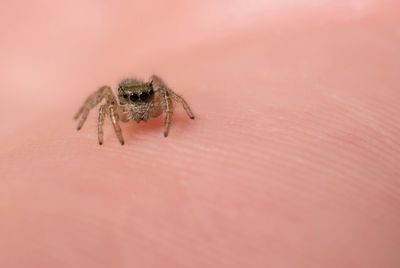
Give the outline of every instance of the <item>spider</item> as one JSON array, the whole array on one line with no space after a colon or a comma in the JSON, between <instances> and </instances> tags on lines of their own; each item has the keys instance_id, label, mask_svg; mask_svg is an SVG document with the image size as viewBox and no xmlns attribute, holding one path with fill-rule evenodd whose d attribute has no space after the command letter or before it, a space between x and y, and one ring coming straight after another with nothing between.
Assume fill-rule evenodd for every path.
<instances>
[{"instance_id":1,"label":"spider","mask_svg":"<svg viewBox=\"0 0 400 268\"><path fill-rule=\"evenodd\" d=\"M152 118L160 116L165 111L164 130L164 137L168 137L173 111L173 101L181 103L187 114L192 119L196 118L184 98L175 93L172 89L168 88L161 78L155 75L152 75L149 82L144 82L134 79L127 79L122 81L118 86L117 99L109 86L102 86L95 92L88 97L75 116L75 120L80 118L77 128L77 131L81 129L85 122L91 109L100 103L104 99L106 99L106 103L100 106L98 117L98 141L101 146L103 143L103 127L106 114L110 117L117 137L122 146L125 143L119 123L119 121L126 122L133 120L137 122L146 121Z\"/></svg>"}]
</instances>

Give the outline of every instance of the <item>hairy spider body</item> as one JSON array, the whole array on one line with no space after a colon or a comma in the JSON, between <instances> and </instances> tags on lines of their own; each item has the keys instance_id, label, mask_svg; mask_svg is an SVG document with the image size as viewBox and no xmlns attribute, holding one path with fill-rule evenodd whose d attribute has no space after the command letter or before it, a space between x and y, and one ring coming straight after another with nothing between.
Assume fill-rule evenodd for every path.
<instances>
[{"instance_id":1,"label":"hairy spider body","mask_svg":"<svg viewBox=\"0 0 400 268\"><path fill-rule=\"evenodd\" d=\"M152 87L152 81L149 83L143 83L137 80L132 79L128 79L121 82L118 88L118 94L123 115L128 120L133 120L137 122L146 121L152 117L157 117L162 114L162 111L165 110L165 100L159 96L161 94L154 94L154 91Z\"/></svg>"},{"instance_id":2,"label":"hairy spider body","mask_svg":"<svg viewBox=\"0 0 400 268\"><path fill-rule=\"evenodd\" d=\"M106 114L109 116L113 125L116 135L123 146L124 141L119 123L120 121L124 122L133 121L139 122L148 120L152 118L160 116L163 112L165 113L164 126L164 136L167 137L168 135L173 113L173 101L177 102L182 104L188 116L194 120L194 116L186 101L169 88L166 85L158 76L154 75L150 78L150 82L144 82L133 79L126 79L119 84L116 98L109 86L104 86L100 88L86 99L86 100L75 116L75 119L80 118L77 129L80 130L86 120L90 110L96 106L104 99L106 99L106 103L100 106L98 120L98 139L100 146L103 142L103 127Z\"/></svg>"}]
</instances>

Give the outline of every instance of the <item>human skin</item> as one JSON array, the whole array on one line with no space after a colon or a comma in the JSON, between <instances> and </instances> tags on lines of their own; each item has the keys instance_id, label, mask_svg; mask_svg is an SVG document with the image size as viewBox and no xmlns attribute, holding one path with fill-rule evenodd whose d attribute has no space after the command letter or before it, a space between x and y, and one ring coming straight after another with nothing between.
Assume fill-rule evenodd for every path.
<instances>
[{"instance_id":1,"label":"human skin","mask_svg":"<svg viewBox=\"0 0 400 268\"><path fill-rule=\"evenodd\" d=\"M400 267L400 64L399 5L394 1L350 1L340 4L330 1L298 1L296 5L284 2L258 1L247 3L240 1L172 1L163 6L161 0L142 3L131 1L116 3L81 1L60 2L34 1L17 2L2 1L0 11L1 38L0 49L0 120L0 267L142 267L380 267L391 268ZM126 145L120 145L107 118L103 146L97 144L97 109L92 110L84 127L78 133L72 117L88 95L104 84L115 87L120 80L130 76L146 79L153 73L160 75L169 86L186 98L197 117L193 122L177 104L169 137L163 138L162 117L143 123L121 124Z\"/></svg>"}]
</instances>

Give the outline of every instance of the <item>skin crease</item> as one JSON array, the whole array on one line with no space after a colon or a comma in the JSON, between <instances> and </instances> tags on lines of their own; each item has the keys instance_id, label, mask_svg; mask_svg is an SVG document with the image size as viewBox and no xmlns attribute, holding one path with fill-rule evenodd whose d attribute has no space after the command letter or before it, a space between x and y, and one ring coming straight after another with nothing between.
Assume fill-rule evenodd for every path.
<instances>
[{"instance_id":1,"label":"skin crease","mask_svg":"<svg viewBox=\"0 0 400 268\"><path fill-rule=\"evenodd\" d=\"M400 267L400 108L399 1L296 1L295 5L287 1L180 1L166 3L159 1L139 2L71 1L67 3L51 1L2 1L0 9L0 88L0 139L0 267L277 267ZM197 118L193 122L177 104L169 137L163 138L162 117L143 124L121 124L126 145L120 146L107 117L103 147L97 144L97 109L92 110L83 129L78 133L72 117L88 95L104 84L114 87L123 79L130 76L146 79L153 73L160 75L171 88L186 98Z\"/></svg>"}]
</instances>

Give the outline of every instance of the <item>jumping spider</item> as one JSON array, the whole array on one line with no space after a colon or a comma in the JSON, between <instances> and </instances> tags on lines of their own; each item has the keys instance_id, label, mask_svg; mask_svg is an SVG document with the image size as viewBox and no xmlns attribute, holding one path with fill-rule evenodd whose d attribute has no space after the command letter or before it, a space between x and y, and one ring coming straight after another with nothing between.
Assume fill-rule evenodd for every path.
<instances>
[{"instance_id":1,"label":"jumping spider","mask_svg":"<svg viewBox=\"0 0 400 268\"><path fill-rule=\"evenodd\" d=\"M173 101L181 103L187 114L191 119L195 118L189 106L185 100L165 85L165 83L158 76L154 75L150 77L150 82L144 82L133 79L127 79L121 82L118 87L118 98L115 97L109 86L104 86L99 89L88 97L74 118L76 119L80 118L77 129L80 130L87 118L90 110L98 104L105 98L107 102L100 106L98 118L98 141L100 145L103 143L103 127L106 114L110 116L115 132L122 146L124 141L119 123L119 121L126 122L133 120L137 122L146 121L151 118L160 116L165 111L164 130L164 136L167 137L170 128L171 120L173 113Z\"/></svg>"}]
</instances>

